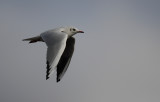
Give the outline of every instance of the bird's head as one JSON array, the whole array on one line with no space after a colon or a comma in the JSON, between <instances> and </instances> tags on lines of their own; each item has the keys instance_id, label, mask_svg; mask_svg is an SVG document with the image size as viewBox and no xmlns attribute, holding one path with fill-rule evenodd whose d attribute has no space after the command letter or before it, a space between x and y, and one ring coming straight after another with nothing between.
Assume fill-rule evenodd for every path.
<instances>
[{"instance_id":1,"label":"bird's head","mask_svg":"<svg viewBox=\"0 0 160 102\"><path fill-rule=\"evenodd\" d=\"M72 36L78 33L84 33L84 32L74 27L64 27L64 30L63 28L61 32L67 33L69 36Z\"/></svg>"}]
</instances>

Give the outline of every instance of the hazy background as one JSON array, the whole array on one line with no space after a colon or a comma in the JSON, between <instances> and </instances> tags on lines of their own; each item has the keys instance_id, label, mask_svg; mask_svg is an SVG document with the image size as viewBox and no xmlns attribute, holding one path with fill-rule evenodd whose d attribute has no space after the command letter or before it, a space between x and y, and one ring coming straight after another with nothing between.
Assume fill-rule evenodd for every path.
<instances>
[{"instance_id":1,"label":"hazy background","mask_svg":"<svg viewBox=\"0 0 160 102\"><path fill-rule=\"evenodd\" d=\"M159 102L160 98L160 0L62 0L0 0L0 102ZM56 72L49 80L45 81L46 63L46 45L43 43L30 44L20 41L24 38L35 36L46 30L67 25L74 26L84 31L86 34L79 34L75 35L76 41L75 51L69 68L60 83L56 83Z\"/></svg>"}]
</instances>

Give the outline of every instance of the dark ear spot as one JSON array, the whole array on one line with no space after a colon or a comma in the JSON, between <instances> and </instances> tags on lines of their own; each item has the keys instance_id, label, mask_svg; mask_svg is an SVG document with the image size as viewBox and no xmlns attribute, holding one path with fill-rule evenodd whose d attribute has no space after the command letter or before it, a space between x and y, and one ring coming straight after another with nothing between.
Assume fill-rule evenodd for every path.
<instances>
[{"instance_id":1,"label":"dark ear spot","mask_svg":"<svg viewBox=\"0 0 160 102\"><path fill-rule=\"evenodd\" d=\"M63 32L65 31L60 31Z\"/></svg>"},{"instance_id":2,"label":"dark ear spot","mask_svg":"<svg viewBox=\"0 0 160 102\"><path fill-rule=\"evenodd\" d=\"M73 31L76 31L76 29L73 29Z\"/></svg>"},{"instance_id":3,"label":"dark ear spot","mask_svg":"<svg viewBox=\"0 0 160 102\"><path fill-rule=\"evenodd\" d=\"M71 27L70 30L71 31L72 31Z\"/></svg>"}]
</instances>

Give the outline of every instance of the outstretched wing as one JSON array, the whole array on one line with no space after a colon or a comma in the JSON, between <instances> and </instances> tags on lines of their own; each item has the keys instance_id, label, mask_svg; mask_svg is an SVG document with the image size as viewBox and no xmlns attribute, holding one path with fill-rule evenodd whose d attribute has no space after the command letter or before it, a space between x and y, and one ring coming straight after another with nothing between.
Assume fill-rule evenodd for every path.
<instances>
[{"instance_id":1,"label":"outstretched wing","mask_svg":"<svg viewBox=\"0 0 160 102\"><path fill-rule=\"evenodd\" d=\"M48 46L47 53L47 61L46 65L47 64L46 79L47 80L50 76L51 75L53 74L54 70L56 70L56 68L61 56L62 56L62 52L63 53L66 46L66 42L68 37L68 35L64 33L62 33L51 31L47 31L49 32L42 33L41 36L43 40L46 44Z\"/></svg>"},{"instance_id":2,"label":"outstretched wing","mask_svg":"<svg viewBox=\"0 0 160 102\"><path fill-rule=\"evenodd\" d=\"M67 39L66 46L64 51L61 57L57 66L57 82L59 82L62 78L66 71L70 63L74 50L75 38L71 37Z\"/></svg>"}]
</instances>

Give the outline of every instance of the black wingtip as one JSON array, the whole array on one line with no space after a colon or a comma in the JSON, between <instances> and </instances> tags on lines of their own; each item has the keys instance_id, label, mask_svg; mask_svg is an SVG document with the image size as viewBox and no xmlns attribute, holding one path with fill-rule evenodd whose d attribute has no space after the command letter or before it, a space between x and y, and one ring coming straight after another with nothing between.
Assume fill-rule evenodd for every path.
<instances>
[{"instance_id":1,"label":"black wingtip","mask_svg":"<svg viewBox=\"0 0 160 102\"><path fill-rule=\"evenodd\" d=\"M57 84L60 80L57 76Z\"/></svg>"},{"instance_id":2,"label":"black wingtip","mask_svg":"<svg viewBox=\"0 0 160 102\"><path fill-rule=\"evenodd\" d=\"M50 77L46 76L46 80L50 79L48 78Z\"/></svg>"},{"instance_id":3,"label":"black wingtip","mask_svg":"<svg viewBox=\"0 0 160 102\"><path fill-rule=\"evenodd\" d=\"M49 79L49 72L50 68L49 61L46 62L47 65L46 70L47 68L46 73L46 80Z\"/></svg>"}]
</instances>

